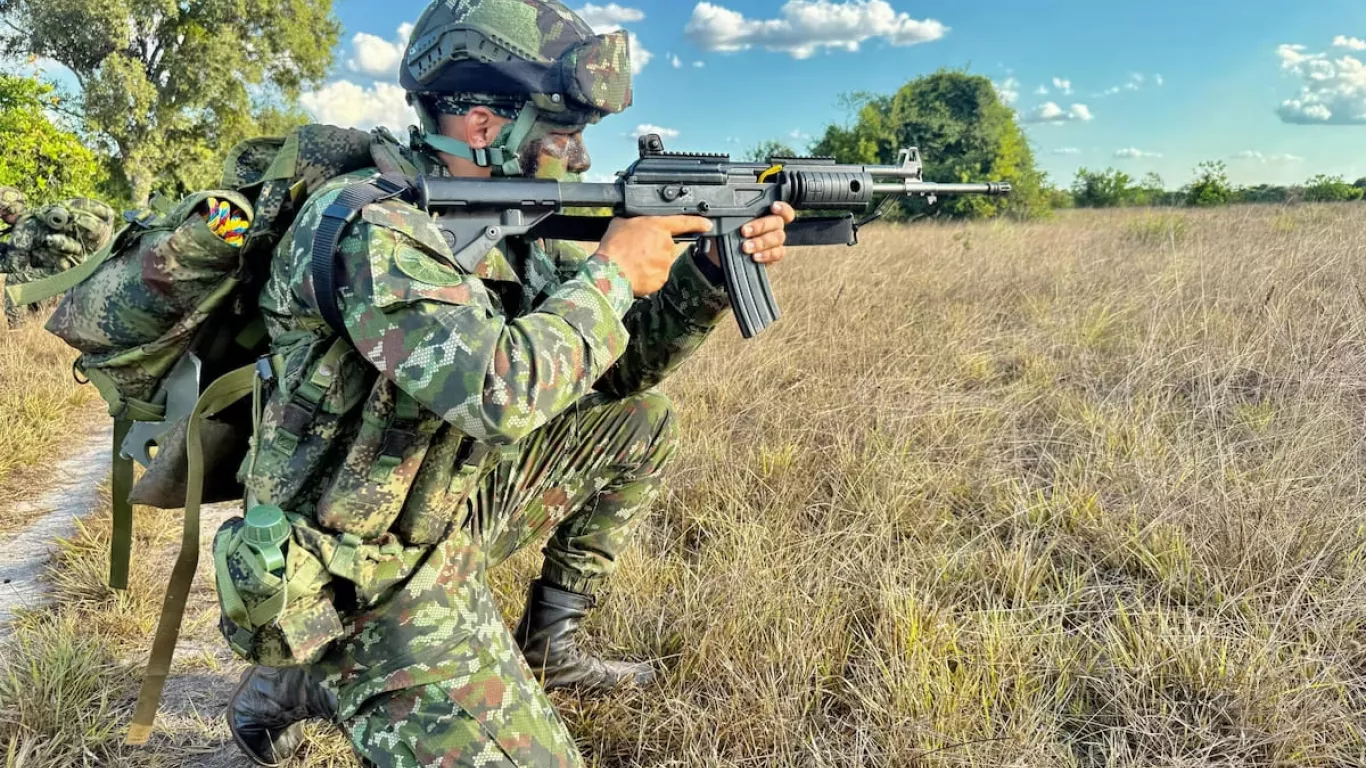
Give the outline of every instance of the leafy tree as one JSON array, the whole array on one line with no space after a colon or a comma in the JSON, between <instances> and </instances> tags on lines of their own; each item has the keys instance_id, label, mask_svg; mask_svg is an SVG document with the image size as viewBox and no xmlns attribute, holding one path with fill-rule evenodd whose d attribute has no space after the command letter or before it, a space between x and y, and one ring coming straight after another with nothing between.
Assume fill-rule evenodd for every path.
<instances>
[{"instance_id":1,"label":"leafy tree","mask_svg":"<svg viewBox=\"0 0 1366 768\"><path fill-rule=\"evenodd\" d=\"M1225 164L1221 161L1204 161L1197 166L1197 178L1185 189L1185 201L1188 206L1213 206L1224 205L1234 201L1234 193L1227 177Z\"/></svg>"},{"instance_id":2,"label":"leafy tree","mask_svg":"<svg viewBox=\"0 0 1366 768\"><path fill-rule=\"evenodd\" d=\"M1318 174L1306 182L1303 199L1307 202L1342 202L1360 200L1366 190L1348 183L1340 176L1330 176L1323 174Z\"/></svg>"},{"instance_id":3,"label":"leafy tree","mask_svg":"<svg viewBox=\"0 0 1366 768\"><path fill-rule=\"evenodd\" d=\"M1366 190L1366 177L1362 177L1355 181L1352 185L1360 189Z\"/></svg>"},{"instance_id":4,"label":"leafy tree","mask_svg":"<svg viewBox=\"0 0 1366 768\"><path fill-rule=\"evenodd\" d=\"M52 85L31 77L0 73L0 155L0 185L17 187L25 193L33 205L75 196L94 196L103 175L99 160L52 111L62 107L62 100Z\"/></svg>"},{"instance_id":5,"label":"leafy tree","mask_svg":"<svg viewBox=\"0 0 1366 768\"><path fill-rule=\"evenodd\" d=\"M1075 175L1072 187L1072 196L1077 207L1094 208L1116 207L1133 204L1139 192L1139 188L1133 185L1133 179L1128 174L1113 168L1108 168L1103 171L1095 171L1085 168L1080 168Z\"/></svg>"},{"instance_id":6,"label":"leafy tree","mask_svg":"<svg viewBox=\"0 0 1366 768\"><path fill-rule=\"evenodd\" d=\"M967 196L942 199L931 209L920 199L902 201L902 213L941 212L954 216L981 217L1005 214L1036 217L1048 211L1042 174L1036 169L1033 154L1012 110L1001 102L988 77L943 70L908 82L891 97L876 97L860 94L848 99L850 106L861 104L854 126L829 126L811 151L816 154L834 156L842 162L894 164L902 147L917 147L921 150L926 181L953 182L1007 181L1013 184L1013 194L1002 198Z\"/></svg>"},{"instance_id":7,"label":"leafy tree","mask_svg":"<svg viewBox=\"0 0 1366 768\"><path fill-rule=\"evenodd\" d=\"M0 0L0 9L12 31L1 42L6 53L44 56L71 69L79 84L83 127L106 143L116 157L135 205L145 203L155 184L199 186L217 177L217 158L234 143L258 132L258 121L287 112L302 89L320 82L330 67L341 27L332 14L331 0Z\"/></svg>"},{"instance_id":8,"label":"leafy tree","mask_svg":"<svg viewBox=\"0 0 1366 768\"><path fill-rule=\"evenodd\" d=\"M774 140L768 140L750 148L746 154L746 160L750 162L766 162L770 157L779 156L789 157L800 156L804 153L798 152L785 143Z\"/></svg>"}]
</instances>

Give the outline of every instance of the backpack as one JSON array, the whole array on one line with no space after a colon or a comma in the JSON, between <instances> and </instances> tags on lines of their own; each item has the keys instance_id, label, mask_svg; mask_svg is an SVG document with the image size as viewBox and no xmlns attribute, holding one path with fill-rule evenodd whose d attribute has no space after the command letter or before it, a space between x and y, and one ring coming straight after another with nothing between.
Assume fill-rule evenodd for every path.
<instances>
[{"instance_id":1,"label":"backpack","mask_svg":"<svg viewBox=\"0 0 1366 768\"><path fill-rule=\"evenodd\" d=\"M269 340L256 299L269 274L273 252L309 196L334 177L368 168L397 173L404 168L395 139L384 129L367 132L317 124L300 127L286 136L253 139L235 146L226 157L221 189L194 192L175 202L125 214L126 225L98 252L74 269L22 286L19 298L30 302L65 294L45 327L80 352L74 370L101 393L115 422L111 485L113 509L109 583L114 589L126 589L132 536L132 505L137 504L184 511L184 529L127 743L142 744L149 737L198 560L201 504L240 499L245 493L236 476L249 451L253 413L250 395L259 384L258 365L268 360ZM231 245L212 231L206 217L210 200L227 201L251 223L240 245ZM148 468L134 485L134 460Z\"/></svg>"}]
</instances>

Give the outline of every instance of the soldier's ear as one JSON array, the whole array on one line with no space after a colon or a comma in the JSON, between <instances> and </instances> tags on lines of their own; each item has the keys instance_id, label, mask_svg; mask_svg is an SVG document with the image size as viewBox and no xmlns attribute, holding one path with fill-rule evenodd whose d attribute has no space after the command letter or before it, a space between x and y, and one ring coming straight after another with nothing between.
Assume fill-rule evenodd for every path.
<instances>
[{"instance_id":1,"label":"soldier's ear","mask_svg":"<svg viewBox=\"0 0 1366 768\"><path fill-rule=\"evenodd\" d=\"M484 149L489 147L496 139L506 121L485 107L475 106L465 116L465 141L472 149Z\"/></svg>"}]
</instances>

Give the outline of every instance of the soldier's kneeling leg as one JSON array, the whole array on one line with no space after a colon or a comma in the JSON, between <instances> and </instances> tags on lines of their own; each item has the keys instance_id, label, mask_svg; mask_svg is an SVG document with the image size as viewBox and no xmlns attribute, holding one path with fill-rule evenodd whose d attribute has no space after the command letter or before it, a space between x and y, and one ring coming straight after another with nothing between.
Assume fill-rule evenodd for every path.
<instances>
[{"instance_id":1,"label":"soldier's kneeling leg","mask_svg":"<svg viewBox=\"0 0 1366 768\"><path fill-rule=\"evenodd\" d=\"M653 676L649 664L605 661L581 651L574 636L587 611L595 604L594 591L616 569L616 563L659 492L661 473L676 448L676 428L671 403L665 395L652 390L617 400L601 394L590 395L529 438L514 461L499 468L503 481L516 484L515 507L490 549L490 563L497 562L553 527L554 532L547 544L541 578L531 585L522 619L514 634L533 671L548 689L567 686L595 692L626 684L646 684Z\"/></svg>"}]
</instances>

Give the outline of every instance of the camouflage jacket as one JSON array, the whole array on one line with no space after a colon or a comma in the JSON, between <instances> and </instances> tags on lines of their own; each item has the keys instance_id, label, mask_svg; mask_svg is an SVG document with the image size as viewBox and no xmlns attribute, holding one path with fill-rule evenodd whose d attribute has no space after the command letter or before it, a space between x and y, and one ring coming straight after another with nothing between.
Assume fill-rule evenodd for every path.
<instances>
[{"instance_id":1,"label":"camouflage jacket","mask_svg":"<svg viewBox=\"0 0 1366 768\"><path fill-rule=\"evenodd\" d=\"M115 214L111 207L100 201L87 198L75 198L23 214L7 234L6 247L0 255L0 272L10 274L12 283L27 282L47 277L77 266L106 243L113 234Z\"/></svg>"},{"instance_id":2,"label":"camouflage jacket","mask_svg":"<svg viewBox=\"0 0 1366 768\"><path fill-rule=\"evenodd\" d=\"M405 544L433 544L476 478L456 460L474 442L493 447L515 443L595 389L619 397L655 386L696 350L730 307L723 287L702 271L690 250L676 261L666 285L654 295L637 299L618 266L565 242L512 241L488 253L470 274L462 271L429 215L398 200L368 205L340 243L339 298L352 345L337 345L317 310L310 272L310 248L322 213L346 184L371 175L363 171L331 181L311 197L278 248L260 302L272 339L279 385L264 407L257 458L245 478L256 499L313 516L326 527L371 540L393 529Z\"/></svg>"}]
</instances>

